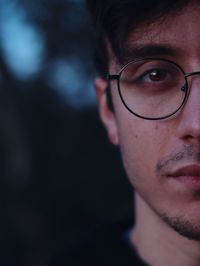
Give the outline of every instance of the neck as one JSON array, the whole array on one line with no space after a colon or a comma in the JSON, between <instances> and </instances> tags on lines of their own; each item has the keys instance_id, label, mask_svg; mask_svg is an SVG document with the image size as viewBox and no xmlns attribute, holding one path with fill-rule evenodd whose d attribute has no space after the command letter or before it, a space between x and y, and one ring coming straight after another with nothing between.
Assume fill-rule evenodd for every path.
<instances>
[{"instance_id":1,"label":"neck","mask_svg":"<svg viewBox=\"0 0 200 266\"><path fill-rule=\"evenodd\" d=\"M131 233L131 240L134 246L142 259L152 266L200 266L200 241L196 241L190 240L180 235L171 228L166 224L162 220L146 203L136 192L135 195L135 225Z\"/></svg>"}]
</instances>

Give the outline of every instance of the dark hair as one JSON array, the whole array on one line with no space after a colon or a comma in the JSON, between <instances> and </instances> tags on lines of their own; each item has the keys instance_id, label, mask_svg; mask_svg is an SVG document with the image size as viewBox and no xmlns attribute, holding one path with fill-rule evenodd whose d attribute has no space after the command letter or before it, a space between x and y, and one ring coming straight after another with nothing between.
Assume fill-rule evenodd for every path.
<instances>
[{"instance_id":1,"label":"dark hair","mask_svg":"<svg viewBox=\"0 0 200 266\"><path fill-rule=\"evenodd\" d=\"M154 22L155 20L168 15L171 13L179 11L189 3L195 1L189 0L119 0L86 0L94 23L97 47L96 59L97 63L97 67L99 72L102 77L106 76L108 72L108 50L107 41L108 41L114 54L116 58L120 61L123 53L123 47L125 46L129 32L142 23L147 23Z\"/></svg>"}]
</instances>

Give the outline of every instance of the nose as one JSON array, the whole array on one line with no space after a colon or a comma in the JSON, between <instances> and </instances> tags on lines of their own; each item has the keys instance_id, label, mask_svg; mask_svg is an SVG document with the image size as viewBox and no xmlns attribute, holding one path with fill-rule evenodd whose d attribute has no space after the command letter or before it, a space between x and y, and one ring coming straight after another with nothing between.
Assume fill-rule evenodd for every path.
<instances>
[{"instance_id":1,"label":"nose","mask_svg":"<svg viewBox=\"0 0 200 266\"><path fill-rule=\"evenodd\" d=\"M200 80L199 71L198 73L196 72L192 78L191 74L187 74L189 91L188 95L188 99L179 115L179 122L177 128L177 133L180 139L181 138L186 143L190 144L194 143L198 141L200 145Z\"/></svg>"}]
</instances>

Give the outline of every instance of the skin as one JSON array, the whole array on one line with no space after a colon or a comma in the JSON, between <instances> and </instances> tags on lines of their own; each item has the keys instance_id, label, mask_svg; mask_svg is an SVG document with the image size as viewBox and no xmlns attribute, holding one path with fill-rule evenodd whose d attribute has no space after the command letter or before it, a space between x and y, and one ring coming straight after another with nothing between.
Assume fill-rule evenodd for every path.
<instances>
[{"instance_id":1,"label":"skin","mask_svg":"<svg viewBox=\"0 0 200 266\"><path fill-rule=\"evenodd\" d=\"M186 166L195 167L200 167L200 106L199 102L200 96L200 77L197 75L189 78L190 93L186 104L177 114L165 120L153 121L141 119L131 114L123 105L118 94L116 81L112 81L110 85L111 89L115 112L114 113L107 107L105 92L107 82L100 78L95 79L95 83L101 118L107 130L110 141L115 145L119 145L128 178L135 189L136 219L131 235L131 241L138 251L141 257L151 265L156 266L174 265L189 266L200 265L200 186L190 185L172 176L175 171ZM155 54L149 56L160 57L174 61L182 67L186 73L200 70L200 15L200 4L191 4L175 15L171 14L163 20L144 27L141 25L136 32L131 32L127 43L129 48L136 46L153 45L166 45L172 47L173 53L165 54ZM109 69L111 74L119 73L121 66L116 61L110 49L110 56ZM182 176L188 176L187 172L182 171ZM186 232L177 232L183 227ZM200 175L199 169L195 175Z\"/></svg>"}]
</instances>

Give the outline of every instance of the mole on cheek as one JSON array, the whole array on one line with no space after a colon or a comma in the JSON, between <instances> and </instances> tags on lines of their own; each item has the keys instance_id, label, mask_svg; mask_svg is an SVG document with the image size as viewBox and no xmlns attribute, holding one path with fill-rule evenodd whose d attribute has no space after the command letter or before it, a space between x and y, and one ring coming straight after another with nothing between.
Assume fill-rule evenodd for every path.
<instances>
[{"instance_id":1,"label":"mole on cheek","mask_svg":"<svg viewBox=\"0 0 200 266\"><path fill-rule=\"evenodd\" d=\"M158 126L157 123L154 127L155 130L158 130Z\"/></svg>"}]
</instances>

